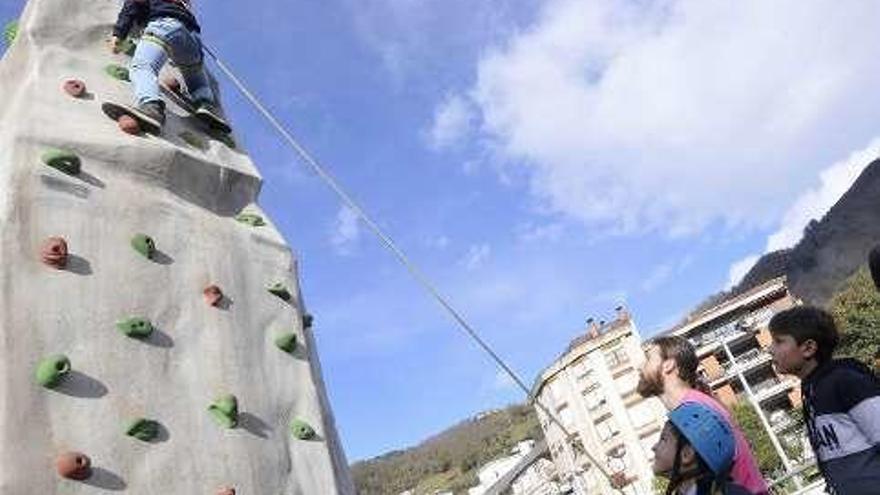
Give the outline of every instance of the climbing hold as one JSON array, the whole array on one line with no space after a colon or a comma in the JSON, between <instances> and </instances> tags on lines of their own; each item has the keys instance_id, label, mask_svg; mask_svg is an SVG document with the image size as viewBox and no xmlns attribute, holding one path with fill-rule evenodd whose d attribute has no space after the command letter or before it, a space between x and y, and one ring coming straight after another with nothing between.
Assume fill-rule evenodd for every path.
<instances>
[{"instance_id":1,"label":"climbing hold","mask_svg":"<svg viewBox=\"0 0 880 495\"><path fill-rule=\"evenodd\" d=\"M19 24L17 20L13 20L5 25L4 30L4 39L7 47L10 47L17 37L18 30Z\"/></svg>"},{"instance_id":2,"label":"climbing hold","mask_svg":"<svg viewBox=\"0 0 880 495\"><path fill-rule=\"evenodd\" d=\"M79 80L74 79L66 80L63 86L64 91L68 93L71 96L78 98L83 96L86 92L86 87L84 82Z\"/></svg>"},{"instance_id":3,"label":"climbing hold","mask_svg":"<svg viewBox=\"0 0 880 495\"><path fill-rule=\"evenodd\" d=\"M68 258L68 246L65 240L61 237L50 237L44 241L41 250L41 259L43 263L58 269L62 269L66 266Z\"/></svg>"},{"instance_id":4,"label":"climbing hold","mask_svg":"<svg viewBox=\"0 0 880 495\"><path fill-rule=\"evenodd\" d=\"M158 422L144 418L138 418L129 422L125 430L125 434L143 441L150 441L156 438L159 432L159 426Z\"/></svg>"},{"instance_id":5,"label":"climbing hold","mask_svg":"<svg viewBox=\"0 0 880 495\"><path fill-rule=\"evenodd\" d=\"M223 294L221 290L218 286L214 285L210 285L203 290L203 295L207 304L215 307L219 305L223 298Z\"/></svg>"},{"instance_id":6,"label":"climbing hold","mask_svg":"<svg viewBox=\"0 0 880 495\"><path fill-rule=\"evenodd\" d=\"M141 128L140 124L138 120L129 115L123 114L118 117L117 122L119 129L128 134L133 135L137 135L141 134Z\"/></svg>"},{"instance_id":7,"label":"climbing hold","mask_svg":"<svg viewBox=\"0 0 880 495\"><path fill-rule=\"evenodd\" d=\"M313 323L314 318L312 314L308 313L304 313L302 317L302 323L304 328L311 328Z\"/></svg>"},{"instance_id":8,"label":"climbing hold","mask_svg":"<svg viewBox=\"0 0 880 495\"><path fill-rule=\"evenodd\" d=\"M147 338L153 331L153 327L151 323L148 319L140 317L132 317L118 321L116 324L117 329L124 334L133 338Z\"/></svg>"},{"instance_id":9,"label":"climbing hold","mask_svg":"<svg viewBox=\"0 0 880 495\"><path fill-rule=\"evenodd\" d=\"M45 164L69 175L76 175L80 173L81 165L79 157L72 153L58 149L50 149L43 153L42 160Z\"/></svg>"},{"instance_id":10,"label":"climbing hold","mask_svg":"<svg viewBox=\"0 0 880 495\"><path fill-rule=\"evenodd\" d=\"M71 369L70 359L63 355L59 354L49 356L40 361L36 370L36 379L38 384L48 388L54 387Z\"/></svg>"},{"instance_id":11,"label":"climbing hold","mask_svg":"<svg viewBox=\"0 0 880 495\"><path fill-rule=\"evenodd\" d=\"M60 455L56 458L56 469L59 475L64 478L76 480L84 480L89 478L92 474L91 465L91 461L89 457L82 453L76 452L67 452Z\"/></svg>"},{"instance_id":12,"label":"climbing hold","mask_svg":"<svg viewBox=\"0 0 880 495\"><path fill-rule=\"evenodd\" d=\"M286 286L281 282L275 282L267 287L267 290L274 295L286 301L290 300L291 295Z\"/></svg>"},{"instance_id":13,"label":"climbing hold","mask_svg":"<svg viewBox=\"0 0 880 495\"><path fill-rule=\"evenodd\" d=\"M193 147L199 149L203 151L207 150L209 146L206 140L195 134L189 131L184 131L177 134L181 139L188 144Z\"/></svg>"},{"instance_id":14,"label":"climbing hold","mask_svg":"<svg viewBox=\"0 0 880 495\"><path fill-rule=\"evenodd\" d=\"M208 409L211 414L217 423L226 428L235 428L238 423L238 403L235 395L224 395L213 402Z\"/></svg>"},{"instance_id":15,"label":"climbing hold","mask_svg":"<svg viewBox=\"0 0 880 495\"><path fill-rule=\"evenodd\" d=\"M119 52L129 56L133 56L135 52L137 44L134 40L130 38L126 38L119 43L118 48Z\"/></svg>"},{"instance_id":16,"label":"climbing hold","mask_svg":"<svg viewBox=\"0 0 880 495\"><path fill-rule=\"evenodd\" d=\"M292 353L295 349L297 344L297 339L295 333L289 332L291 333L283 333L276 336L274 340L276 346L282 350L288 353Z\"/></svg>"},{"instance_id":17,"label":"climbing hold","mask_svg":"<svg viewBox=\"0 0 880 495\"><path fill-rule=\"evenodd\" d=\"M176 77L170 76L164 76L161 80L162 85L163 85L167 88L173 92L177 93L181 93L181 85L179 81Z\"/></svg>"},{"instance_id":18,"label":"climbing hold","mask_svg":"<svg viewBox=\"0 0 880 495\"><path fill-rule=\"evenodd\" d=\"M152 238L145 234L139 233L132 238L131 243L132 247L138 252L150 260L154 255L156 250L155 243Z\"/></svg>"},{"instance_id":19,"label":"climbing hold","mask_svg":"<svg viewBox=\"0 0 880 495\"><path fill-rule=\"evenodd\" d=\"M257 227L264 226L265 222L261 216L256 214L250 213L241 213L235 217L238 222L248 225L252 227Z\"/></svg>"},{"instance_id":20,"label":"climbing hold","mask_svg":"<svg viewBox=\"0 0 880 495\"><path fill-rule=\"evenodd\" d=\"M293 436L301 440L309 440L315 437L315 432L312 427L302 420L295 418L290 423L290 430Z\"/></svg>"},{"instance_id":21,"label":"climbing hold","mask_svg":"<svg viewBox=\"0 0 880 495\"><path fill-rule=\"evenodd\" d=\"M116 64L110 64L105 67L105 72L110 76L118 80L125 81L130 81L129 74L129 70L126 68Z\"/></svg>"},{"instance_id":22,"label":"climbing hold","mask_svg":"<svg viewBox=\"0 0 880 495\"><path fill-rule=\"evenodd\" d=\"M220 489L219 489L217 493L217 495L236 495L236 491L234 488L230 487L224 487Z\"/></svg>"}]
</instances>

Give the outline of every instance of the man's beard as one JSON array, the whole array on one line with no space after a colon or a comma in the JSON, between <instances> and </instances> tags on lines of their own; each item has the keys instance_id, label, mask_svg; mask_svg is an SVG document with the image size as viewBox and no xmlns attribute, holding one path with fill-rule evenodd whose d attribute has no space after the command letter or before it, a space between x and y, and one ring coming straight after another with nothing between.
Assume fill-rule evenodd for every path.
<instances>
[{"instance_id":1,"label":"man's beard","mask_svg":"<svg viewBox=\"0 0 880 495\"><path fill-rule=\"evenodd\" d=\"M650 376L640 372L639 381L635 390L643 397L651 397L661 395L663 391L663 387L662 380L658 372Z\"/></svg>"}]
</instances>

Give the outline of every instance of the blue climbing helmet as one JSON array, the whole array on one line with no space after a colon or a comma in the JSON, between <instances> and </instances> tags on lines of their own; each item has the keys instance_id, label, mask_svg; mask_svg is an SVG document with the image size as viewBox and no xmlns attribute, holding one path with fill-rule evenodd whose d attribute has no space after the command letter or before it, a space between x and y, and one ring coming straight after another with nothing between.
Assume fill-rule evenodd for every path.
<instances>
[{"instance_id":1,"label":"blue climbing helmet","mask_svg":"<svg viewBox=\"0 0 880 495\"><path fill-rule=\"evenodd\" d=\"M698 403L688 402L681 405L669 413L668 419L688 442L710 470L717 476L726 473L731 466L735 452L735 439L729 423L718 413L709 407Z\"/></svg>"}]
</instances>

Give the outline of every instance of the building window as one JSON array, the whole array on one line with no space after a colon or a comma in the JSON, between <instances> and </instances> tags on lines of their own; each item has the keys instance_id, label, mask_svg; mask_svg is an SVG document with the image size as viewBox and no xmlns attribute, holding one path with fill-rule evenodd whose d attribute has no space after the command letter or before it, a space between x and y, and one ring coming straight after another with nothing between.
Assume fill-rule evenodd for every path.
<instances>
[{"instance_id":1,"label":"building window","mask_svg":"<svg viewBox=\"0 0 880 495\"><path fill-rule=\"evenodd\" d=\"M571 409L567 405L563 405L558 408L558 412L560 420L564 426L568 429L572 428L573 422L572 413Z\"/></svg>"},{"instance_id":2,"label":"building window","mask_svg":"<svg viewBox=\"0 0 880 495\"><path fill-rule=\"evenodd\" d=\"M598 408L606 403L606 399L598 383L593 383L583 390L582 395L584 398L585 403L588 409L592 410Z\"/></svg>"},{"instance_id":3,"label":"building window","mask_svg":"<svg viewBox=\"0 0 880 495\"><path fill-rule=\"evenodd\" d=\"M605 358L609 368L614 368L628 362L629 358L622 344L617 346L613 347L605 352Z\"/></svg>"},{"instance_id":4,"label":"building window","mask_svg":"<svg viewBox=\"0 0 880 495\"><path fill-rule=\"evenodd\" d=\"M615 379L615 383L617 390L620 395L626 395L634 391L638 383L638 373L634 372L628 372L619 377Z\"/></svg>"},{"instance_id":5,"label":"building window","mask_svg":"<svg viewBox=\"0 0 880 495\"><path fill-rule=\"evenodd\" d=\"M628 408L628 413L634 427L638 429L643 427L649 424L656 419L662 419L660 418L656 418L650 402L647 400L643 400L633 406Z\"/></svg>"},{"instance_id":6,"label":"building window","mask_svg":"<svg viewBox=\"0 0 880 495\"><path fill-rule=\"evenodd\" d=\"M603 442L609 440L620 433L619 429L617 425L613 419L610 417L595 424L598 435Z\"/></svg>"}]
</instances>

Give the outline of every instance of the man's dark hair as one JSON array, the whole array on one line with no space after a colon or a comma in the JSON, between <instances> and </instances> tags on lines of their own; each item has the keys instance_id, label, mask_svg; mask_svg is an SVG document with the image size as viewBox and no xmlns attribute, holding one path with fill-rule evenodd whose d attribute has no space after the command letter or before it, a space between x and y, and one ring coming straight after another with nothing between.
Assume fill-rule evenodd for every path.
<instances>
[{"instance_id":1,"label":"man's dark hair","mask_svg":"<svg viewBox=\"0 0 880 495\"><path fill-rule=\"evenodd\" d=\"M680 379L689 385L705 393L711 393L708 386L699 376L697 371L699 363L694 346L687 340L681 336L669 335L663 335L650 340L649 344L656 346L659 350L662 360L671 359L675 362L678 369L678 374Z\"/></svg>"},{"instance_id":2,"label":"man's dark hair","mask_svg":"<svg viewBox=\"0 0 880 495\"><path fill-rule=\"evenodd\" d=\"M797 343L801 344L808 340L812 340L817 344L816 360L821 363L829 361L839 342L839 334L833 316L823 309L811 306L798 306L779 312L772 317L769 323L769 329L772 334L789 335L793 337Z\"/></svg>"},{"instance_id":3,"label":"man's dark hair","mask_svg":"<svg viewBox=\"0 0 880 495\"><path fill-rule=\"evenodd\" d=\"M869 266L872 278L877 289L880 290L880 245L874 247L871 251L869 255Z\"/></svg>"}]
</instances>

